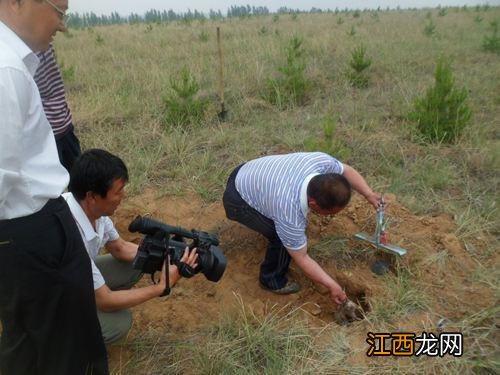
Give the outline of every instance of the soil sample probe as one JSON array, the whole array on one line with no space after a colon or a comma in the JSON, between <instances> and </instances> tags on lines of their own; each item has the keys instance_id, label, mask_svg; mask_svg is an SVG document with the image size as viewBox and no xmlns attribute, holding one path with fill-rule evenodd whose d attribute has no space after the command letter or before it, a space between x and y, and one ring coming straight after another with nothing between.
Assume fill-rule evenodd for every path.
<instances>
[{"instance_id":1,"label":"soil sample probe","mask_svg":"<svg viewBox=\"0 0 500 375\"><path fill-rule=\"evenodd\" d=\"M217 41L218 60L219 66L219 89L220 111L218 114L218 118L222 121L226 120L228 113L225 108L224 95L224 89L223 66L223 62L221 42L220 31L220 27L216 27Z\"/></svg>"},{"instance_id":2,"label":"soil sample probe","mask_svg":"<svg viewBox=\"0 0 500 375\"><path fill-rule=\"evenodd\" d=\"M373 236L363 233L358 233L354 235L354 238L368 242L377 248L393 255L402 256L406 255L407 250L396 245L390 244L387 235L386 226L386 222L384 218L385 212L385 202L382 195L377 212L377 220L375 232ZM388 265L381 261L375 261L372 267L373 271L378 274L384 274L388 269Z\"/></svg>"}]
</instances>

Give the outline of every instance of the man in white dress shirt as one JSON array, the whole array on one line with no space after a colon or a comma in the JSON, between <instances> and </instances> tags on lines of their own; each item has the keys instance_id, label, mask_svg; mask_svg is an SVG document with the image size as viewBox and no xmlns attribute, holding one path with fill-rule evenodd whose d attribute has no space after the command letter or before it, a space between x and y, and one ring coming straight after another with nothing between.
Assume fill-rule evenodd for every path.
<instances>
[{"instance_id":1,"label":"man in white dress shirt","mask_svg":"<svg viewBox=\"0 0 500 375\"><path fill-rule=\"evenodd\" d=\"M108 374L107 357L96 312L89 258L68 207L61 195L68 183L68 174L59 161L53 133L44 113L38 89L33 79L39 61L34 52L46 50L56 33L65 29L65 22L68 0L0 0L0 319L3 327L0 345L0 371L3 375L36 374Z\"/></svg>"},{"instance_id":2,"label":"man in white dress shirt","mask_svg":"<svg viewBox=\"0 0 500 375\"><path fill-rule=\"evenodd\" d=\"M91 148L77 158L72 167L68 193L63 194L75 219L86 248L91 260L96 303L104 341L108 344L117 341L129 332L132 322L131 312L127 309L162 295L166 286L165 270L163 270L158 283L138 288L131 289L143 275L140 271L133 269L132 262L137 253L138 245L124 240L119 236L109 216L113 215L125 196L125 186L128 181L128 171L123 161L118 157L104 150ZM169 287L171 288L180 278L179 269L174 265L169 265ZM195 268L197 256L195 249L189 253L187 248L181 261ZM99 256L99 250L104 247L110 253Z\"/></svg>"}]
</instances>

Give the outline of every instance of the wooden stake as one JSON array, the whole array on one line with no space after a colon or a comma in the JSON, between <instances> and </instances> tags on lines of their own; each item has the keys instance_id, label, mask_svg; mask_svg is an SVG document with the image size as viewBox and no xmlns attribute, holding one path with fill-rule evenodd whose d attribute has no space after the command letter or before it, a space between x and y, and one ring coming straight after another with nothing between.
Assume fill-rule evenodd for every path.
<instances>
[{"instance_id":1,"label":"wooden stake","mask_svg":"<svg viewBox=\"0 0 500 375\"><path fill-rule=\"evenodd\" d=\"M224 88L223 65L223 60L221 42L220 31L220 27L216 27L217 35L217 48L218 52L219 72L219 97L220 101L221 109L220 113L218 114L220 119L222 119L222 120L226 118L227 111L225 110L224 95Z\"/></svg>"}]
</instances>

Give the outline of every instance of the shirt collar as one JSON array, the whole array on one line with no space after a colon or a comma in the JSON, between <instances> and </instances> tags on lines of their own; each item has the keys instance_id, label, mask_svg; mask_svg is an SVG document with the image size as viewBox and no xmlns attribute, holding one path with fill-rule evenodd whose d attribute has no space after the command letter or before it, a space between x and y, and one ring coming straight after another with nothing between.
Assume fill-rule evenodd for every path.
<instances>
[{"instance_id":1,"label":"shirt collar","mask_svg":"<svg viewBox=\"0 0 500 375\"><path fill-rule=\"evenodd\" d=\"M307 189L308 185L312 178L320 174L318 173L314 173L307 176L306 177L303 182L301 187L300 194L300 205L302 213L305 217L307 217L309 210L307 193Z\"/></svg>"},{"instance_id":2,"label":"shirt collar","mask_svg":"<svg viewBox=\"0 0 500 375\"><path fill-rule=\"evenodd\" d=\"M98 233L94 229L83 209L78 202L74 197L72 193L64 193L66 201L75 220L82 231L86 241L88 242L92 240L96 237L98 237Z\"/></svg>"},{"instance_id":3,"label":"shirt collar","mask_svg":"<svg viewBox=\"0 0 500 375\"><path fill-rule=\"evenodd\" d=\"M24 63L31 76L35 76L34 75L37 69L40 61L36 55L24 42L16 33L1 21L0 22L0 38Z\"/></svg>"}]
</instances>

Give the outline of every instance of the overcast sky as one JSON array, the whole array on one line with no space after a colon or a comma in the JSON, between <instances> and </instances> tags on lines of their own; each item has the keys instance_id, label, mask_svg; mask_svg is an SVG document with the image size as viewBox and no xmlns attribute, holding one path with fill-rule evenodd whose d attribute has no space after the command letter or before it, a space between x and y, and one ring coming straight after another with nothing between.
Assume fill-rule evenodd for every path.
<instances>
[{"instance_id":1,"label":"overcast sky","mask_svg":"<svg viewBox=\"0 0 500 375\"><path fill-rule=\"evenodd\" d=\"M107 14L116 11L122 15L127 15L133 12L135 13L142 14L149 9L166 10L172 9L177 12L186 12L188 9L206 12L210 9L225 11L232 5L237 5L266 6L270 11L274 11L283 6L295 9L309 10L313 7L324 9L334 9L337 7L341 9L348 7L352 9L375 8L379 6L383 8L389 7L394 8L399 5L401 8L418 7L454 6L459 5L472 5L481 4L500 5L500 0L475 1L471 0L351 0L266 0L268 1L244 0L191 0L177 1L155 0L69 0L69 8L71 12L78 12L80 13L92 11L98 14Z\"/></svg>"}]
</instances>

